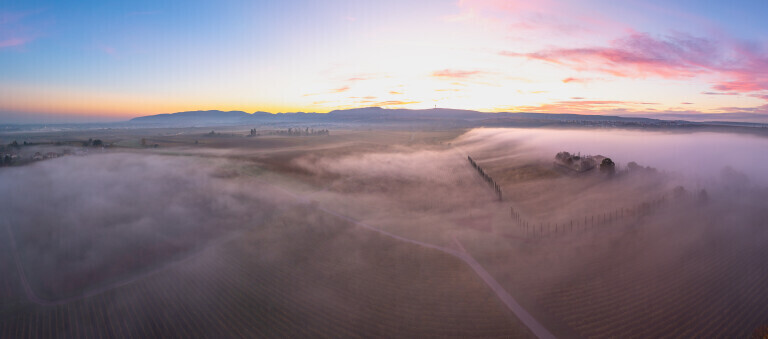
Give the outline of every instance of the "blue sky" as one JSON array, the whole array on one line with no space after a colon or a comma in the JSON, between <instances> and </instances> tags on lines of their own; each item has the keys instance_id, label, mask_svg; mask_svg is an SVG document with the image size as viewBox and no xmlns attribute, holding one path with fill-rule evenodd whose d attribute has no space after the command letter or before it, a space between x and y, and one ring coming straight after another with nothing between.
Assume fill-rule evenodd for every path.
<instances>
[{"instance_id":1,"label":"blue sky","mask_svg":"<svg viewBox=\"0 0 768 339\"><path fill-rule=\"evenodd\" d=\"M119 120L140 115L196 109L222 109L326 112L334 109L368 106L419 108L438 106L493 111L571 112L588 114L681 112L695 114L732 112L765 113L768 88L768 27L761 16L768 11L768 2L674 1L527 1L472 0L450 1L348 1L80 1L76 2L6 1L0 3L0 115L30 118L53 116Z\"/></svg>"}]
</instances>

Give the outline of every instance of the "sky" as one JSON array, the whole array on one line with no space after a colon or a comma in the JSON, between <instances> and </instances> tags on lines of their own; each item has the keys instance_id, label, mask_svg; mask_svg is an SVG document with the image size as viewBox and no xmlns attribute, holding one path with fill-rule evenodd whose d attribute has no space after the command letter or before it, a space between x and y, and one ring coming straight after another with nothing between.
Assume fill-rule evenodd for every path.
<instances>
[{"instance_id":1,"label":"sky","mask_svg":"<svg viewBox=\"0 0 768 339\"><path fill-rule=\"evenodd\" d=\"M326 112L337 109L373 106L418 109L438 107L486 111L602 114L715 113L768 113L768 26L763 17L768 11L768 1L696 1L418 0L232 1L98 0L72 1L0 0L0 121L121 120L151 114L207 109L280 112Z\"/></svg>"}]
</instances>

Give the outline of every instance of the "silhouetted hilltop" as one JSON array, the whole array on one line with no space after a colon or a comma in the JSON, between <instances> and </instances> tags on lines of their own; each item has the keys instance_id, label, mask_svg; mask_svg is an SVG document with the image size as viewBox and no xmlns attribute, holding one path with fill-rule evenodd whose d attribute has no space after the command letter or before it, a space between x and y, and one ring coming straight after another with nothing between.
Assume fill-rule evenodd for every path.
<instances>
[{"instance_id":1,"label":"silhouetted hilltop","mask_svg":"<svg viewBox=\"0 0 768 339\"><path fill-rule=\"evenodd\" d=\"M647 118L594 115L564 114L534 113L487 113L470 110L441 108L414 110L410 109L387 109L379 107L358 108L332 111L328 113L297 112L293 113L281 113L273 114L261 111L250 113L239 111L220 111L216 110L202 111L193 111L154 115L135 118L129 122L140 123L211 123L217 124L226 123L245 123L262 120L283 121L300 121L310 119L328 121L352 121L356 122L389 120L396 121L408 120L481 121L518 120L522 119L531 120L551 120L612 121L635 122L651 122L660 120Z\"/></svg>"},{"instance_id":2,"label":"silhouetted hilltop","mask_svg":"<svg viewBox=\"0 0 768 339\"><path fill-rule=\"evenodd\" d=\"M256 116L272 115L267 112L256 112L252 114L241 111L229 111L210 110L206 111L192 111L172 113L152 115L148 116L138 117L130 120L130 122L137 123L183 123L206 124L225 124L246 122Z\"/></svg>"},{"instance_id":3,"label":"silhouetted hilltop","mask_svg":"<svg viewBox=\"0 0 768 339\"><path fill-rule=\"evenodd\" d=\"M416 110L406 109L386 109L379 107L368 107L364 108L359 108L343 110L335 110L328 113L329 117L336 118L351 118L357 120L376 119L385 117L392 118L398 118L421 119L427 118L436 119L458 119L471 120L482 119L492 117L494 113L483 113L478 111L440 108Z\"/></svg>"},{"instance_id":4,"label":"silhouetted hilltop","mask_svg":"<svg viewBox=\"0 0 768 339\"><path fill-rule=\"evenodd\" d=\"M232 125L248 125L257 124L279 126L295 124L326 125L362 125L399 127L427 126L437 128L507 127L540 127L547 126L645 128L684 128L717 129L721 130L746 128L751 132L768 133L765 124L713 122L694 122L683 120L666 120L649 117L541 113L517 112L513 113L507 112L490 113L468 110L441 108L425 109L388 109L380 107L365 107L351 109L335 110L328 113L297 112L285 113L271 113L260 111L249 113L241 111L221 111L215 110L182 112L147 116L131 119L127 124L142 125L184 127L192 127Z\"/></svg>"}]
</instances>

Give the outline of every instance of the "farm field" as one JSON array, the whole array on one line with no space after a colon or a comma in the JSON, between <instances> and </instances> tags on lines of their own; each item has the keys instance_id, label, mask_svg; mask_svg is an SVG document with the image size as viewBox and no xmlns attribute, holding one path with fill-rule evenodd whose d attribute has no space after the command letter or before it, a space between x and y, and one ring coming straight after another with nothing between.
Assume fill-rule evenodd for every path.
<instances>
[{"instance_id":1,"label":"farm field","mask_svg":"<svg viewBox=\"0 0 768 339\"><path fill-rule=\"evenodd\" d=\"M387 239L370 232L359 230L337 218L317 214L305 206L295 206L246 232L225 246L208 249L181 263L131 284L119 287L101 294L59 305L41 306L22 302L12 311L5 310L1 323L2 337L189 337L318 336L327 337L350 336L398 336L459 337L478 335L489 337L530 336L523 326L517 323L471 271L460 262L444 254Z\"/></svg>"},{"instance_id":2,"label":"farm field","mask_svg":"<svg viewBox=\"0 0 768 339\"><path fill-rule=\"evenodd\" d=\"M2 189L31 197L4 202L0 254L0 337L536 337L627 337L702 336L749 337L768 322L768 291L762 284L767 278L768 214L761 204L768 195L764 188L726 185L721 182L692 184L682 176L661 170L619 171L614 175L573 175L553 167L551 157L524 139L502 139L496 130L340 130L328 136L297 137L266 134L247 138L248 129L230 129L211 136L204 130L113 132L93 137L121 142L87 156L68 156L6 169ZM34 139L45 147L88 135L37 134ZM500 201L491 182L504 194Z\"/></svg>"}]
</instances>

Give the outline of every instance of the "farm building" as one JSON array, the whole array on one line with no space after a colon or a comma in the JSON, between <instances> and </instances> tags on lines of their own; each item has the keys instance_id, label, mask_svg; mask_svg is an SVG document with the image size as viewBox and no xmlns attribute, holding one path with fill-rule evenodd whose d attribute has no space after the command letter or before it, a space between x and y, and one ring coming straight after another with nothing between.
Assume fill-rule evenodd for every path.
<instances>
[{"instance_id":1,"label":"farm building","mask_svg":"<svg viewBox=\"0 0 768 339\"><path fill-rule=\"evenodd\" d=\"M611 159L602 155L588 156L582 156L579 154L573 154L564 151L556 154L554 164L557 166L565 168L580 173L589 171L596 168L603 172L613 172L615 165Z\"/></svg>"},{"instance_id":2,"label":"farm building","mask_svg":"<svg viewBox=\"0 0 768 339\"><path fill-rule=\"evenodd\" d=\"M585 172L590 170L596 167L597 161L593 157L587 156L583 157L576 154L572 154L568 152L559 152L555 157L554 164L558 166L566 168L576 172Z\"/></svg>"}]
</instances>

